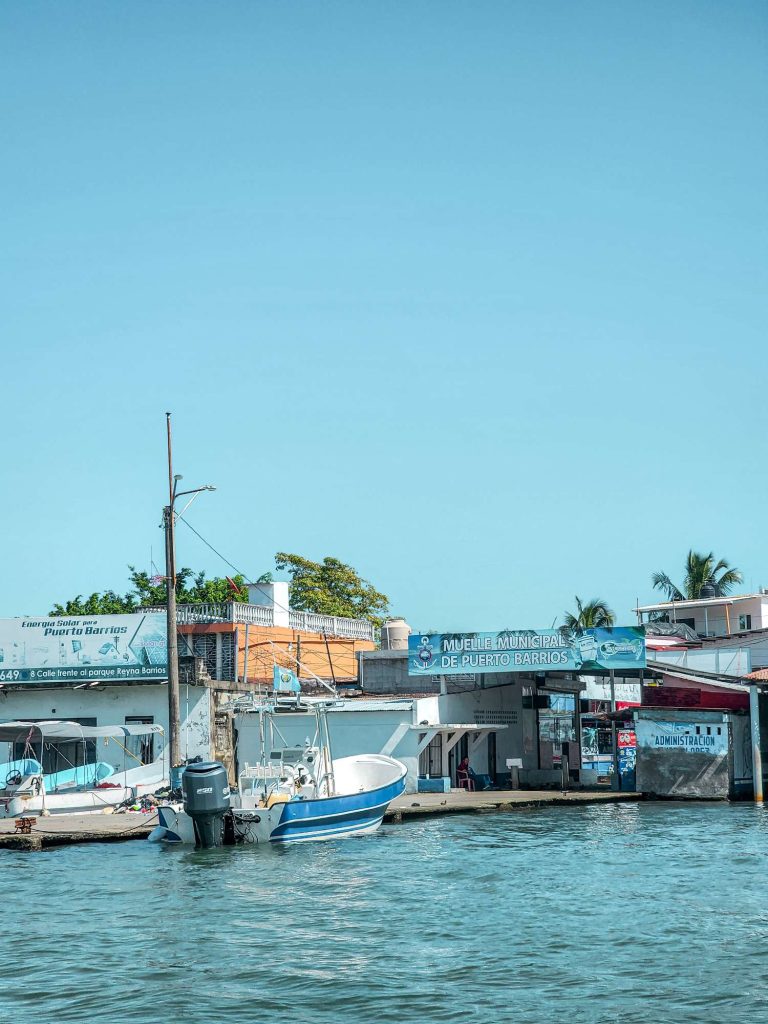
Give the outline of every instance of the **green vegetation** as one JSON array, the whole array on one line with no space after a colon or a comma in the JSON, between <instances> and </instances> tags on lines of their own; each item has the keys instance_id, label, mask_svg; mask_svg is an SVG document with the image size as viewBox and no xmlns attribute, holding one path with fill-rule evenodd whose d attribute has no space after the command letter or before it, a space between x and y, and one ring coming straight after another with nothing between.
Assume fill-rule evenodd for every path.
<instances>
[{"instance_id":1,"label":"green vegetation","mask_svg":"<svg viewBox=\"0 0 768 1024\"><path fill-rule=\"evenodd\" d=\"M96 592L85 598L79 595L63 604L57 602L49 614L53 616L113 614L132 612L142 607L166 605L166 584L164 580L155 584L146 572L137 571L133 566L129 566L132 589L121 595L110 589L102 593ZM241 574L233 577L231 581L226 578L207 578L204 572L194 574L191 568L182 568L176 575L176 602L189 604L220 603L233 601L248 602L247 582Z\"/></svg>"},{"instance_id":2,"label":"green vegetation","mask_svg":"<svg viewBox=\"0 0 768 1024\"><path fill-rule=\"evenodd\" d=\"M389 599L365 580L350 566L330 556L320 562L314 562L299 555L280 552L275 555L276 569L290 575L290 604L293 609L343 617L367 619L380 626L389 612ZM131 587L124 595L112 590L94 593L85 598L79 595L63 603L56 603L49 614L53 616L112 614L132 612L142 607L164 606L166 602L166 583L129 565ZM248 602L247 581L242 575L208 579L203 571L195 574L191 568L183 568L177 573L176 598L179 604L225 603L231 601ZM256 581L262 583L272 582L272 573L265 573Z\"/></svg>"},{"instance_id":3,"label":"green vegetation","mask_svg":"<svg viewBox=\"0 0 768 1024\"><path fill-rule=\"evenodd\" d=\"M576 613L566 612L564 618L564 627L569 630L576 630L600 627L607 628L613 626L616 620L615 615L606 602L599 598L595 598L585 603L575 595Z\"/></svg>"},{"instance_id":4,"label":"green vegetation","mask_svg":"<svg viewBox=\"0 0 768 1024\"><path fill-rule=\"evenodd\" d=\"M733 587L743 582L742 572L729 566L728 562L723 559L716 561L713 553L704 554L690 550L686 559L685 574L682 587L677 587L666 573L658 572L652 575L653 588L663 591L669 601L692 600L700 599L702 587L709 586L714 588L715 596L720 597L727 595Z\"/></svg>"},{"instance_id":5,"label":"green vegetation","mask_svg":"<svg viewBox=\"0 0 768 1024\"><path fill-rule=\"evenodd\" d=\"M293 609L343 617L366 619L380 626L389 613L389 599L348 565L335 558L327 557L321 562L314 562L296 554L278 552L275 557L277 571L287 571L290 575L290 604Z\"/></svg>"}]
</instances>

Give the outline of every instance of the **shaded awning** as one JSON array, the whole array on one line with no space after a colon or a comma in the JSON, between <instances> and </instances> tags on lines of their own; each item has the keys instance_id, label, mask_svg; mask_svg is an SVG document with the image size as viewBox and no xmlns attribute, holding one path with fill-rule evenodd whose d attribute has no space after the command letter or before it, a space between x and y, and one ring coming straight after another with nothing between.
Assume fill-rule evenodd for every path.
<instances>
[{"instance_id":1,"label":"shaded awning","mask_svg":"<svg viewBox=\"0 0 768 1024\"><path fill-rule=\"evenodd\" d=\"M0 722L0 742L18 742L28 738L33 741L38 738L47 739L91 739L109 737L122 738L135 735L164 734L163 727L158 724L139 724L112 726L85 726L73 721L50 720L41 722L19 721Z\"/></svg>"},{"instance_id":2,"label":"shaded awning","mask_svg":"<svg viewBox=\"0 0 768 1024\"><path fill-rule=\"evenodd\" d=\"M447 753L456 746L462 737L469 734L472 738L470 752L476 747L490 734L507 728L506 724L495 725L472 723L466 724L429 723L425 724L410 725L410 729L423 734L418 744L417 753L421 753L437 735L443 735L445 739L444 753Z\"/></svg>"}]
</instances>

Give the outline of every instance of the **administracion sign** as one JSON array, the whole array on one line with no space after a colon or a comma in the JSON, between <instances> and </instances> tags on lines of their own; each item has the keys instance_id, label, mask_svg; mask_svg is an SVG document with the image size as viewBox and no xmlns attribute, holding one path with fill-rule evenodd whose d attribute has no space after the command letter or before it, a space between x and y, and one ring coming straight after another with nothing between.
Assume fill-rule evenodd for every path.
<instances>
[{"instance_id":1,"label":"administracion sign","mask_svg":"<svg viewBox=\"0 0 768 1024\"><path fill-rule=\"evenodd\" d=\"M0 620L0 683L33 683L37 684L97 680L139 680L167 678L167 635L165 613L136 614L10 619Z\"/></svg>"},{"instance_id":2,"label":"administracion sign","mask_svg":"<svg viewBox=\"0 0 768 1024\"><path fill-rule=\"evenodd\" d=\"M725 755L728 751L728 733L726 724L687 723L644 720L640 719L635 724L638 748L649 749L656 751L665 750L676 750L692 753L703 753L711 755Z\"/></svg>"},{"instance_id":3,"label":"administracion sign","mask_svg":"<svg viewBox=\"0 0 768 1024\"><path fill-rule=\"evenodd\" d=\"M409 675L453 675L474 672L535 672L548 670L586 672L604 669L622 670L644 668L646 664L645 636L644 627L613 627L578 630L505 630L498 632L455 633L445 634L412 634L409 638Z\"/></svg>"}]
</instances>

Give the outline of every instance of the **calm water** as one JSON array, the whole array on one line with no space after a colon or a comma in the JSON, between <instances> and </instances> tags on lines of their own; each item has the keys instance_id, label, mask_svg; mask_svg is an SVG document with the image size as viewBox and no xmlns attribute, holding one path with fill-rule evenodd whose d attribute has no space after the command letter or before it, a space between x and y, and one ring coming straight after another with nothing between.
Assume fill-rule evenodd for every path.
<instances>
[{"instance_id":1,"label":"calm water","mask_svg":"<svg viewBox=\"0 0 768 1024\"><path fill-rule=\"evenodd\" d=\"M286 849L193 852L136 842L65 849L38 854L0 853L4 892L0 1020L19 1024L72 1021L201 1024L235 1021L362 1022L509 1022L760 1021L768 1014L768 900L765 893L768 816L751 806L649 804L557 809L384 827L376 836Z\"/></svg>"}]
</instances>

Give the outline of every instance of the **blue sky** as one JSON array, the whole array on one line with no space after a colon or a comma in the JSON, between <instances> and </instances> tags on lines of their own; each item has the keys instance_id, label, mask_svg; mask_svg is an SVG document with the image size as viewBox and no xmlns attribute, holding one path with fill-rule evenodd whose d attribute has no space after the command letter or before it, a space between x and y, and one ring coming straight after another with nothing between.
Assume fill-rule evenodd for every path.
<instances>
[{"instance_id":1,"label":"blue sky","mask_svg":"<svg viewBox=\"0 0 768 1024\"><path fill-rule=\"evenodd\" d=\"M219 489L194 504L189 521L234 563L253 577L271 568L277 549L347 560L384 591L417 629L548 627L574 600L601 595L627 623L636 598L651 599L650 572L663 568L676 578L689 546L715 550L744 570L747 587L768 583L764 537L766 405L767 7L759 2L397 2L181 2L113 4L70 2L6 4L0 12L4 208L2 271L3 463L1 615L37 614L78 593L127 586L127 564L162 563L161 508L165 500L164 411L173 410L176 466L188 486L211 482ZM181 526L178 561L219 575L230 570Z\"/></svg>"}]
</instances>

